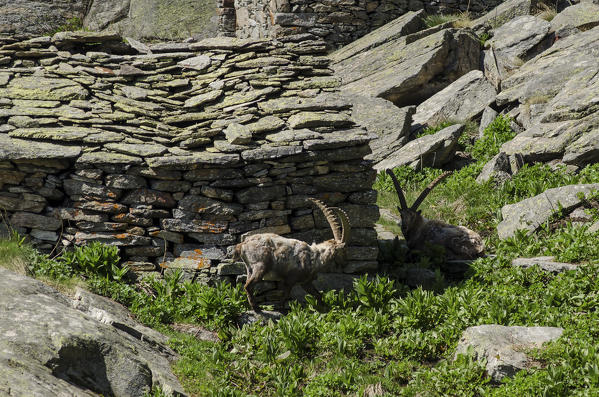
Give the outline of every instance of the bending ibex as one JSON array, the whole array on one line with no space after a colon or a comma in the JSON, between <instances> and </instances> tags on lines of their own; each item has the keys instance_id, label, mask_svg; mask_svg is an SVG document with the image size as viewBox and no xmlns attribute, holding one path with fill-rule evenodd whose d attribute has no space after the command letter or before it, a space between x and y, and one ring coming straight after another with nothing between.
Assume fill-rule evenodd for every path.
<instances>
[{"instance_id":1,"label":"bending ibex","mask_svg":"<svg viewBox=\"0 0 599 397\"><path fill-rule=\"evenodd\" d=\"M335 207L330 208L320 201L310 198L310 200L320 208L325 216L332 230L334 238L318 244L314 243L310 245L302 241L283 237L270 233L258 234L247 237L244 242L236 245L234 259L242 259L245 264L247 272L247 280L245 284L245 288L250 306L256 312L260 311L253 296L253 288L266 274L270 273L283 280L284 301L288 299L292 286L298 283L309 293L320 299L320 293L312 284L318 273L328 268L335 262L341 263L345 261L345 246L348 240L351 227L346 213L339 208Z\"/></svg>"},{"instance_id":2,"label":"bending ibex","mask_svg":"<svg viewBox=\"0 0 599 397\"><path fill-rule=\"evenodd\" d=\"M444 247L447 255L447 259L472 259L481 256L484 250L484 245L481 236L477 233L463 226L450 225L443 222L424 218L418 208L434 187L452 173L450 171L446 171L430 183L409 208L404 195L395 175L392 170L386 169L387 174L392 178L400 203L398 208L401 218L401 229L409 249L424 249L427 243Z\"/></svg>"}]
</instances>

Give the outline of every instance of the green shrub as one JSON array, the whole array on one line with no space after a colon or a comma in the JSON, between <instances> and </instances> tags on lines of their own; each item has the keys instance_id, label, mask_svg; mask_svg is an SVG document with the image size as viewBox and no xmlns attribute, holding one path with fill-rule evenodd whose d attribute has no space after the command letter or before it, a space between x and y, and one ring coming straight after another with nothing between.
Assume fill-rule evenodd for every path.
<instances>
[{"instance_id":1,"label":"green shrub","mask_svg":"<svg viewBox=\"0 0 599 397\"><path fill-rule=\"evenodd\" d=\"M75 269L70 265L58 260L52 259L47 255L38 253L37 251L32 251L28 257L28 273L37 278L44 278L58 281L59 282L63 282L71 279L75 274Z\"/></svg>"},{"instance_id":2,"label":"green shrub","mask_svg":"<svg viewBox=\"0 0 599 397\"><path fill-rule=\"evenodd\" d=\"M76 271L88 275L96 275L111 278L118 281L128 272L127 268L118 266L120 259L118 247L114 246L110 246L97 242L91 242L90 244L78 247L72 250L66 251L56 260Z\"/></svg>"},{"instance_id":3,"label":"green shrub","mask_svg":"<svg viewBox=\"0 0 599 397\"><path fill-rule=\"evenodd\" d=\"M428 396L454 396L459 397L474 396L478 396L484 393L484 387L489 381L485 374L485 370L484 363L478 362L473 359L471 355L458 355L455 361L443 361L430 370L423 370L418 372L414 375L414 379L408 386L408 390L406 395L420 395L421 392L426 390ZM410 393L413 389L414 394Z\"/></svg>"},{"instance_id":4,"label":"green shrub","mask_svg":"<svg viewBox=\"0 0 599 397\"><path fill-rule=\"evenodd\" d=\"M500 115L484 129L482 138L476 141L470 151L471 154L474 159L484 161L488 160L500 152L499 151L502 144L512 139L516 135L511 126L511 119L506 116Z\"/></svg>"},{"instance_id":5,"label":"green shrub","mask_svg":"<svg viewBox=\"0 0 599 397\"><path fill-rule=\"evenodd\" d=\"M397 291L394 286L394 281L378 276L371 280L368 280L368 276L364 275L354 281L354 288L357 299L360 304L373 309L385 309L389 303L389 300L395 295Z\"/></svg>"}]
</instances>

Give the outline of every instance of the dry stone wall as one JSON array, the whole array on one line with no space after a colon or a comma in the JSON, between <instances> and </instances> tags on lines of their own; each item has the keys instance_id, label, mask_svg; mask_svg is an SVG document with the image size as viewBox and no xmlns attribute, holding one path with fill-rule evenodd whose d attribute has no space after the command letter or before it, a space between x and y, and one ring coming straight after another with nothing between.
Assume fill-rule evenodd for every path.
<instances>
[{"instance_id":1,"label":"dry stone wall","mask_svg":"<svg viewBox=\"0 0 599 397\"><path fill-rule=\"evenodd\" d=\"M425 10L428 14L470 12L474 15L480 15L500 4L502 0L385 0L268 0L234 0L234 15L229 7L227 20L229 28L236 25L236 35L241 38L280 37L301 34L310 34L322 38L332 47L339 47L355 40L398 17L410 11ZM236 23L231 22L230 18L236 18Z\"/></svg>"},{"instance_id":2,"label":"dry stone wall","mask_svg":"<svg viewBox=\"0 0 599 397\"><path fill-rule=\"evenodd\" d=\"M272 232L313 242L333 237L323 216L311 207L306 197L317 197L348 212L353 228L346 267L337 271L348 274L377 270L377 245L373 224L379 217L375 191L370 189L375 177L371 162L362 160L369 152L369 135L351 120L351 105L337 94L338 79L331 74L322 41L286 42L224 38L207 39L194 43L157 44L142 48L148 53L140 54L116 35L85 32L60 34L17 42L8 37L0 38L0 58L6 59L0 69L0 207L8 224L29 237L41 250L99 241L121 247L121 252L134 270L156 270L160 266L185 268L194 278L216 276L234 279L244 270L225 260L226 254L245 234Z\"/></svg>"}]
</instances>

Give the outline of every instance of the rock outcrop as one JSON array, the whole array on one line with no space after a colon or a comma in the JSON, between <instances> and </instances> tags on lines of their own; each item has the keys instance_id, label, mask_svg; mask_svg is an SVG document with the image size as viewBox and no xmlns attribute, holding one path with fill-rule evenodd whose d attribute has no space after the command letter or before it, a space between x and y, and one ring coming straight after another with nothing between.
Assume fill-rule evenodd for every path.
<instances>
[{"instance_id":1,"label":"rock outcrop","mask_svg":"<svg viewBox=\"0 0 599 397\"><path fill-rule=\"evenodd\" d=\"M352 118L359 124L367 129L369 133L376 134L377 138L370 142L372 153L365 157L377 163L385 159L394 153L409 141L411 131L412 117L415 111L415 107L413 106L398 108L390 102L382 98L374 98L356 95L347 98L353 103L352 114Z\"/></svg>"},{"instance_id":2,"label":"rock outcrop","mask_svg":"<svg viewBox=\"0 0 599 397\"><path fill-rule=\"evenodd\" d=\"M47 34L52 32L68 23L69 20L75 19L80 21L84 17L88 0L66 0L58 1L36 0L0 0L0 33L5 33L23 35L36 35Z\"/></svg>"},{"instance_id":3,"label":"rock outcrop","mask_svg":"<svg viewBox=\"0 0 599 397\"><path fill-rule=\"evenodd\" d=\"M440 167L450 161L453 157L457 148L458 140L464 129L464 125L456 124L443 129L434 134L426 135L411 141L407 144L388 156L385 160L377 163L375 167L379 172L404 165L407 165L415 169L423 167Z\"/></svg>"},{"instance_id":4,"label":"rock outcrop","mask_svg":"<svg viewBox=\"0 0 599 397\"><path fill-rule=\"evenodd\" d=\"M413 122L417 127L430 126L434 126L446 121L467 122L481 115L484 109L489 105L495 101L496 93L495 89L487 80L481 71L477 70L473 70L459 78L444 89L419 105L413 118Z\"/></svg>"},{"instance_id":5,"label":"rock outcrop","mask_svg":"<svg viewBox=\"0 0 599 397\"><path fill-rule=\"evenodd\" d=\"M484 53L484 70L487 77L498 89L501 85L501 82L508 77L525 62L532 58L549 47L553 41L553 37L548 34L551 28L550 23L538 17L530 15L524 15L513 19L493 31L494 35L493 38L486 42L485 47L488 48Z\"/></svg>"},{"instance_id":6,"label":"rock outcrop","mask_svg":"<svg viewBox=\"0 0 599 397\"><path fill-rule=\"evenodd\" d=\"M514 376L518 371L536 366L534 361L525 354L524 349L541 348L544 343L556 340L562 335L564 329L553 327L531 327L515 326L509 327L498 325L479 325L465 330L456 350L456 354L466 354L469 348L473 349L476 359L485 360L487 373L495 382L499 382L506 376Z\"/></svg>"},{"instance_id":7,"label":"rock outcrop","mask_svg":"<svg viewBox=\"0 0 599 397\"><path fill-rule=\"evenodd\" d=\"M368 34L339 49L331 54L330 57L333 63L338 63L371 49L389 42L425 29L426 28L424 20L425 14L422 10L417 12L409 12L399 17Z\"/></svg>"},{"instance_id":8,"label":"rock outcrop","mask_svg":"<svg viewBox=\"0 0 599 397\"><path fill-rule=\"evenodd\" d=\"M148 394L153 387L159 387L168 395L184 396L184 391L171 370L169 362L175 358L175 354L166 344L168 338L133 321L126 309L106 299L80 290L73 301L50 287L36 280L0 268L0 287L3 292L0 296L0 358L0 394L6 395L53 396L93 396L98 394L120 396L143 396Z\"/></svg>"},{"instance_id":9,"label":"rock outcrop","mask_svg":"<svg viewBox=\"0 0 599 397\"><path fill-rule=\"evenodd\" d=\"M568 164L582 166L599 160L599 120L595 98L599 85L597 77L599 70L599 27L558 40L552 47L525 64L515 73L501 84L502 91L496 99L499 106L508 105L519 108L518 120L527 130L502 146L501 150L508 154L521 153L527 162L544 161L559 159Z\"/></svg>"},{"instance_id":10,"label":"rock outcrop","mask_svg":"<svg viewBox=\"0 0 599 397\"><path fill-rule=\"evenodd\" d=\"M216 0L171 0L167 1L155 0L92 0L84 19L84 27L95 32L104 30L116 32L123 36L148 40L181 40L191 37L202 38L215 36L218 28L217 5Z\"/></svg>"},{"instance_id":11,"label":"rock outcrop","mask_svg":"<svg viewBox=\"0 0 599 397\"><path fill-rule=\"evenodd\" d=\"M460 30L439 26L406 36L401 36L391 33L394 38L387 41L379 39L380 44L335 63L331 66L342 80L342 90L350 93L384 98L399 106L416 105L447 86L453 81L472 70L478 69L480 54L480 44L475 35L467 30Z\"/></svg>"},{"instance_id":12,"label":"rock outcrop","mask_svg":"<svg viewBox=\"0 0 599 397\"><path fill-rule=\"evenodd\" d=\"M496 6L496 7L479 18L473 21L472 28L478 33L482 33L498 27L511 20L519 16L534 14L537 9L537 0L507 0Z\"/></svg>"},{"instance_id":13,"label":"rock outcrop","mask_svg":"<svg viewBox=\"0 0 599 397\"><path fill-rule=\"evenodd\" d=\"M0 205L8 214L7 218L40 249L98 241L121 247L121 255L134 270L157 270L159 266L184 268L198 281L212 277L234 281L244 267L219 268L229 248L250 233L272 232L312 242L330 238L330 229L322 214L314 212L306 197L315 197L346 210L353 224L352 237L349 246L347 267L338 271L352 273L377 267L376 234L372 226L377 219L376 192L371 189L376 173L365 159L372 136L352 121L352 105L338 93L339 80L329 70L323 42L289 42L219 38L190 43L150 44L151 54L138 54L117 35L109 33L74 32L20 42L5 42L0 51L10 60L0 70Z\"/></svg>"},{"instance_id":14,"label":"rock outcrop","mask_svg":"<svg viewBox=\"0 0 599 397\"><path fill-rule=\"evenodd\" d=\"M551 21L551 27L552 31L558 31L566 27L571 27L583 31L593 28L599 25L599 5L589 2L582 2L568 7L554 17Z\"/></svg>"}]
</instances>

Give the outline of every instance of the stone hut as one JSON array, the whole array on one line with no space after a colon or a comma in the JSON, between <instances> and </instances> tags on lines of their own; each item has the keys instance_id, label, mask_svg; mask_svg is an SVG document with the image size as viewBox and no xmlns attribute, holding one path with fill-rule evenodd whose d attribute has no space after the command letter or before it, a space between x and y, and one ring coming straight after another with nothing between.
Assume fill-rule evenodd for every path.
<instances>
[{"instance_id":1,"label":"stone hut","mask_svg":"<svg viewBox=\"0 0 599 397\"><path fill-rule=\"evenodd\" d=\"M372 226L379 216L372 184L375 177L371 162L365 161L371 137L351 120L351 104L338 95L339 80L332 75L323 41L278 41L225 38L205 39L199 42L146 45L126 42L117 35L86 32L64 32L17 42L12 37L0 37L0 207L5 224L26 235L42 250L99 241L121 247L121 255L134 270L156 270L160 267L184 267L196 277L219 276L234 279L242 270L225 260L227 252L248 233L271 232L312 242L333 237L324 218L305 198L317 197L348 212L353 228L346 267L338 272L352 274L377 270L376 234Z\"/></svg>"},{"instance_id":2,"label":"stone hut","mask_svg":"<svg viewBox=\"0 0 599 397\"><path fill-rule=\"evenodd\" d=\"M217 0L217 8L219 12L219 24L221 34L243 38L283 37L287 36L308 35L324 39L329 47L338 48L355 40L410 11L424 10L429 14L453 14L467 12L474 16L480 15L500 4L502 0L351 0L336 1L309 0Z\"/></svg>"}]
</instances>

